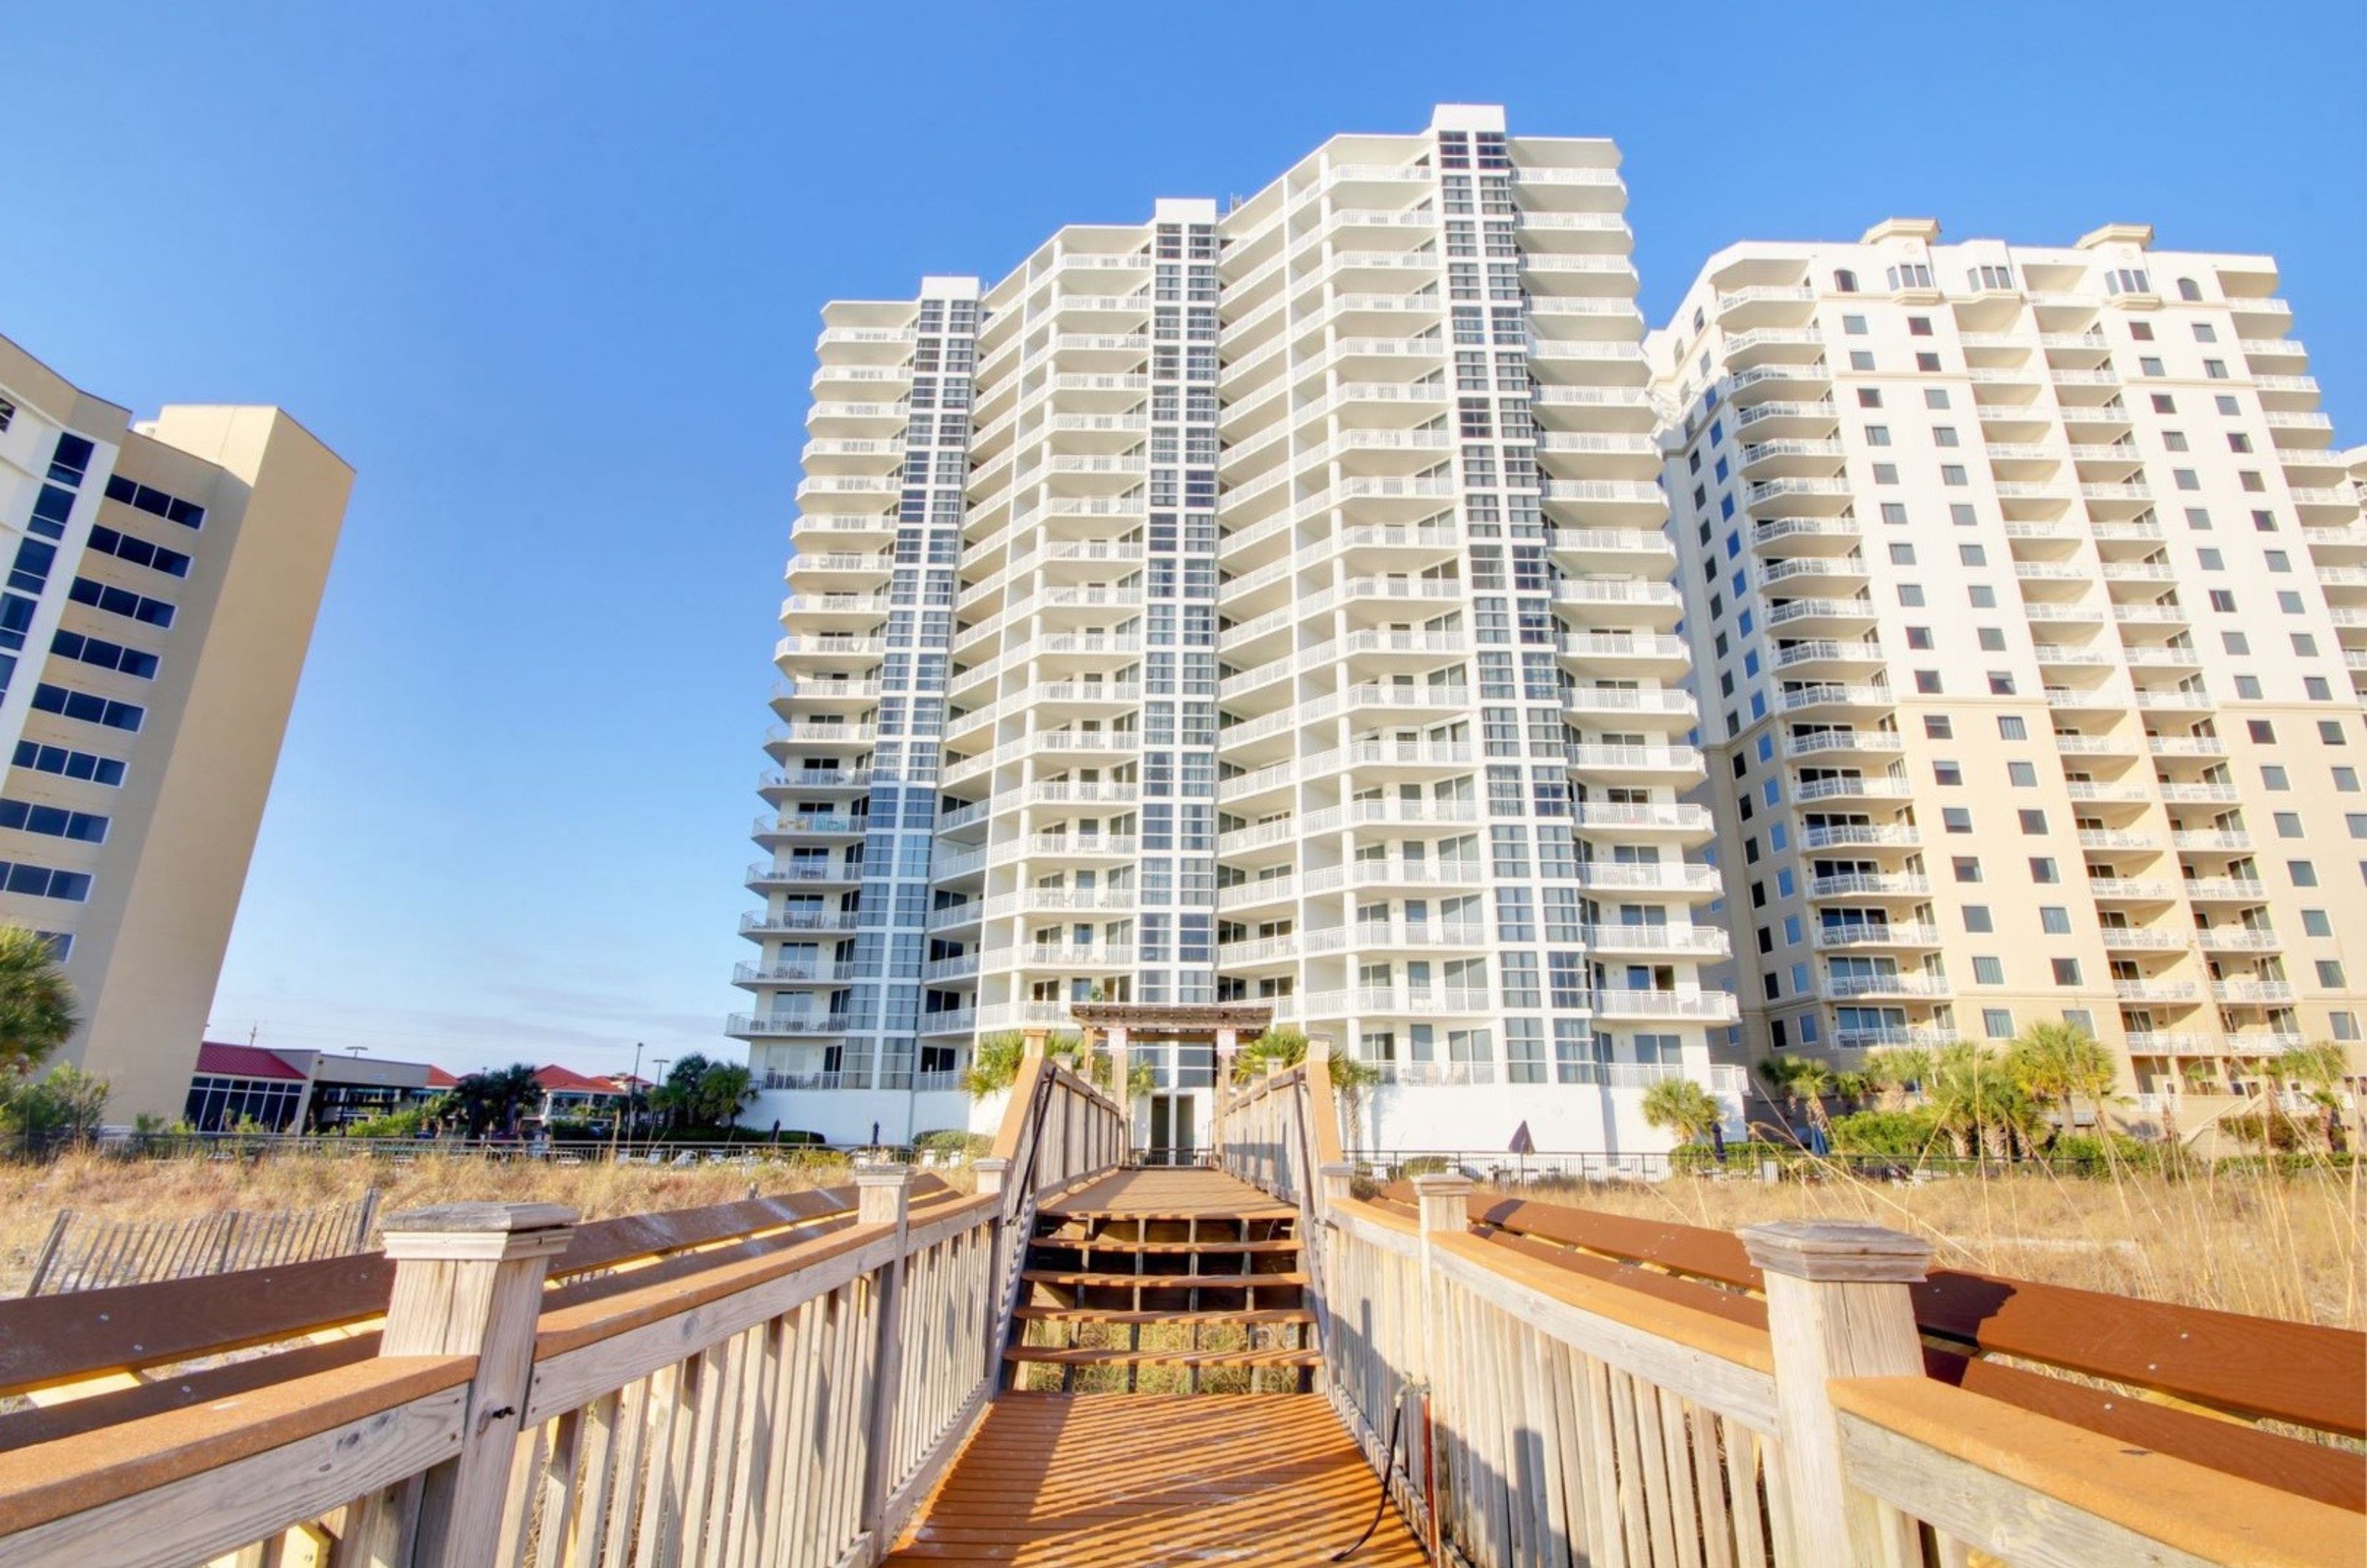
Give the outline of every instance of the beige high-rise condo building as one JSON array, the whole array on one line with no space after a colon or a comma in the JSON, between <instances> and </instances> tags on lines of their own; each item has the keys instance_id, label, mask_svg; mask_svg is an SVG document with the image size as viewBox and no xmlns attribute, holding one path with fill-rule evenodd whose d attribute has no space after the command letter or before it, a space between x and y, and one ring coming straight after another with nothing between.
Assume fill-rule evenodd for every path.
<instances>
[{"instance_id":1,"label":"beige high-rise condo building","mask_svg":"<svg viewBox=\"0 0 2367 1568\"><path fill-rule=\"evenodd\" d=\"M1751 1050L1810 1054L1848 1067L1870 1046L2007 1039L2037 1021L2069 1019L2119 1053L2141 1109L2262 1085L2264 1060L2304 1042L2344 1041L2357 1062L2367 993L2367 527L2266 256L2155 252L2146 227L2112 224L2063 247L1942 242L1931 221L1888 220L1852 243L1740 243L1714 256L1649 349L1667 416L1666 474L1697 678L1744 1031Z\"/></svg>"},{"instance_id":2,"label":"beige high-rise condo building","mask_svg":"<svg viewBox=\"0 0 2367 1568\"><path fill-rule=\"evenodd\" d=\"M1507 1150L1523 1124L1538 1150L1656 1151L1669 1143L1637 1114L1647 1084L1681 1072L1738 1102L1739 1075L1708 1060L1733 1003L1700 979L1727 940L1694 915L1716 892L1707 810L1678 798L1701 777L1642 341L1616 150L1608 141L1507 136L1501 109L1447 106L1421 134L1339 136L1246 201L1159 200L1147 221L1063 228L1001 282L928 278L915 298L828 306L777 660L784 677L750 885L765 901L742 925L760 954L737 976L756 1000L729 1029L748 1043L765 1093L747 1118L845 1140L967 1125L957 1076L980 1037L1098 1021L1153 1078L1135 1105L1138 1144L1184 1150L1200 1141L1227 1051L1272 1019L1378 1069L1358 1134L1367 1145Z\"/></svg>"},{"instance_id":3,"label":"beige high-rise condo building","mask_svg":"<svg viewBox=\"0 0 2367 1568\"><path fill-rule=\"evenodd\" d=\"M11 761L0 803L0 919L53 935L85 1020L61 1057L112 1081L108 1122L180 1115L350 488L352 469L283 412L270 407L165 406L151 422L83 391L0 337L0 533L9 569L0 591L0 746Z\"/></svg>"}]
</instances>

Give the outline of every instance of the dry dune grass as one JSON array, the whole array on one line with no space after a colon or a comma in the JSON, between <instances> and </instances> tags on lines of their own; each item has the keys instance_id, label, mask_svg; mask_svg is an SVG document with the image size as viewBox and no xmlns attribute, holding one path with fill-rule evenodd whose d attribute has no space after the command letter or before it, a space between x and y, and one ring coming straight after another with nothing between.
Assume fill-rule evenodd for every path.
<instances>
[{"instance_id":1,"label":"dry dune grass","mask_svg":"<svg viewBox=\"0 0 2367 1568\"><path fill-rule=\"evenodd\" d=\"M1933 1244L1935 1264L2148 1299L2355 1329L2367 1327L2367 1187L2355 1170L2282 1176L2208 1171L2178 1180L2138 1171L2096 1179L2045 1174L1954 1178L1914 1186L1869 1182L1840 1174L1821 1181L1777 1183L1677 1178L1659 1184L1539 1189L1527 1195L1639 1217L1730 1230L1766 1219L1843 1219L1887 1225L1923 1236Z\"/></svg>"},{"instance_id":2,"label":"dry dune grass","mask_svg":"<svg viewBox=\"0 0 2367 1568\"><path fill-rule=\"evenodd\" d=\"M20 1294L58 1209L70 1208L94 1221L115 1222L187 1218L231 1208L248 1212L302 1209L358 1200L374 1181L381 1187L380 1214L431 1203L470 1201L550 1201L575 1208L584 1219L702 1206L745 1198L753 1182L761 1195L845 1181L844 1168L769 1164L671 1168L591 1163L563 1166L539 1160L493 1161L470 1156L427 1156L402 1165L354 1156L288 1156L247 1163L194 1158L121 1160L76 1152L44 1165L0 1164L0 1296Z\"/></svg>"}]
</instances>

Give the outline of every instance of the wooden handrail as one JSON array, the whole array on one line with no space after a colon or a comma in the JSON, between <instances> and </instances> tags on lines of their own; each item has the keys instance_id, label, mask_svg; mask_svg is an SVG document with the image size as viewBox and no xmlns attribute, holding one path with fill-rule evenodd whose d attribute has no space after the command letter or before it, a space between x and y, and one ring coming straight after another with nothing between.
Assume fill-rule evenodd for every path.
<instances>
[{"instance_id":1,"label":"wooden handrail","mask_svg":"<svg viewBox=\"0 0 2367 1568\"><path fill-rule=\"evenodd\" d=\"M1828 1385L1853 1484L1965 1540L1982 1540L1999 1529L2046 1545L2046 1561L2239 1563L2263 1568L2347 1568L2367 1560L2367 1517L2237 1479L2065 1424L2034 1419L2022 1410L1925 1379L1841 1380Z\"/></svg>"},{"instance_id":2,"label":"wooden handrail","mask_svg":"<svg viewBox=\"0 0 2367 1568\"><path fill-rule=\"evenodd\" d=\"M1917 1323L1926 1335L1983 1354L2008 1355L2163 1393L2249 1419L2280 1420L2353 1438L2367 1435L2367 1334L2167 1303L1967 1271L1938 1269L1912 1290ZM1735 1235L1716 1230L1630 1218L1560 1204L1476 1194L1468 1201L1472 1223L1486 1232L1560 1247L1752 1292L1763 1291L1763 1281ZM1401 1182L1383 1191L1385 1201L1410 1207L1411 1190Z\"/></svg>"},{"instance_id":3,"label":"wooden handrail","mask_svg":"<svg viewBox=\"0 0 2367 1568\"><path fill-rule=\"evenodd\" d=\"M394 1271L381 1255L369 1254L191 1279L0 1302L0 1394L30 1393L85 1381L101 1373L157 1368L368 1322L385 1314ZM852 1187L810 1190L719 1205L627 1216L581 1225L550 1271L561 1291L583 1289L583 1275L765 1236L853 1213ZM922 1175L913 1183L914 1202L942 1201L955 1190L937 1177Z\"/></svg>"},{"instance_id":4,"label":"wooden handrail","mask_svg":"<svg viewBox=\"0 0 2367 1568\"><path fill-rule=\"evenodd\" d=\"M107 1506L465 1384L475 1368L471 1357L379 1358L277 1383L229 1402L0 1452L0 1539L78 1513Z\"/></svg>"}]
</instances>

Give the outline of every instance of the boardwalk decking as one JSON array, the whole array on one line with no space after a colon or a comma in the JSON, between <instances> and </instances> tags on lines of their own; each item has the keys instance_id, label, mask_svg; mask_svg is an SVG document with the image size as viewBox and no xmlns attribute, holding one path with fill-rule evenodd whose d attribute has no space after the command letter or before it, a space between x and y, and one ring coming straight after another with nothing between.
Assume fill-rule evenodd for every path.
<instances>
[{"instance_id":1,"label":"boardwalk decking","mask_svg":"<svg viewBox=\"0 0 2367 1568\"><path fill-rule=\"evenodd\" d=\"M940 1568L1142 1568L1222 1563L1233 1568L1302 1568L1324 1562L1355 1539L1374 1515L1378 1481L1323 1396L1285 1394L1003 1394L997 1402L889 1563ZM1391 1508L1370 1540L1349 1562L1355 1568L1418 1568L1424 1557Z\"/></svg>"},{"instance_id":2,"label":"boardwalk decking","mask_svg":"<svg viewBox=\"0 0 2367 1568\"><path fill-rule=\"evenodd\" d=\"M1275 1200L1245 1182L1217 1170L1194 1168L1148 1168L1116 1171L1048 1200L1040 1211L1043 1215L1082 1218L1194 1219L1207 1218L1288 1219L1297 1215L1297 1207Z\"/></svg>"}]
</instances>

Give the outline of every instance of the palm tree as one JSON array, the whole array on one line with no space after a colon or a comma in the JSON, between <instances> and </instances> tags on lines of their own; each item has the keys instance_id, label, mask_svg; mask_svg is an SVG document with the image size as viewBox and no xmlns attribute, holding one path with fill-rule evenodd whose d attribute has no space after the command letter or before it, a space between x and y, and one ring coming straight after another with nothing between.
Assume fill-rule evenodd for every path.
<instances>
[{"instance_id":1,"label":"palm tree","mask_svg":"<svg viewBox=\"0 0 2367 1568\"><path fill-rule=\"evenodd\" d=\"M744 1064L712 1062L698 1079L695 1089L701 1121L726 1127L735 1124L742 1108L758 1094L751 1070Z\"/></svg>"},{"instance_id":2,"label":"palm tree","mask_svg":"<svg viewBox=\"0 0 2367 1568\"><path fill-rule=\"evenodd\" d=\"M466 1121L470 1138L483 1136L487 1131L513 1132L518 1119L539 1100L540 1090L534 1081L537 1069L532 1064L517 1063L505 1067L470 1074L459 1078L446 1097L447 1105Z\"/></svg>"},{"instance_id":3,"label":"palm tree","mask_svg":"<svg viewBox=\"0 0 2367 1568\"><path fill-rule=\"evenodd\" d=\"M1297 1029L1282 1026L1271 1027L1238 1049L1234 1057L1233 1075L1236 1081L1246 1081L1264 1071L1269 1064L1282 1071L1304 1062L1308 1047L1308 1036Z\"/></svg>"},{"instance_id":4,"label":"palm tree","mask_svg":"<svg viewBox=\"0 0 2367 1568\"><path fill-rule=\"evenodd\" d=\"M1804 1106L1811 1125L1829 1134L1829 1123L1824 1100L1834 1090L1836 1080L1828 1064L1817 1057L1788 1056L1763 1060L1760 1065L1760 1075L1784 1095L1788 1113L1796 1115Z\"/></svg>"},{"instance_id":5,"label":"palm tree","mask_svg":"<svg viewBox=\"0 0 2367 1568\"><path fill-rule=\"evenodd\" d=\"M1943 1048L1936 1056L1930 1091L1939 1130L1949 1138L1957 1157L1967 1157L1976 1146L1988 1157L2010 1157L2018 1142L2027 1145L2036 1119L2032 1100L1998 1051L1968 1043Z\"/></svg>"},{"instance_id":6,"label":"palm tree","mask_svg":"<svg viewBox=\"0 0 2367 1568\"><path fill-rule=\"evenodd\" d=\"M1380 1082L1381 1073L1378 1066L1348 1056L1335 1055L1328 1058L1326 1065L1331 1083L1339 1096L1351 1135L1350 1147L1357 1147L1363 1132L1363 1114L1368 1092Z\"/></svg>"},{"instance_id":7,"label":"palm tree","mask_svg":"<svg viewBox=\"0 0 2367 1568\"><path fill-rule=\"evenodd\" d=\"M1647 1089L1641 1101L1642 1115L1648 1125L1675 1133L1682 1144L1701 1143L1723 1120L1723 1111L1715 1099L1700 1085L1687 1078L1670 1077L1654 1080Z\"/></svg>"},{"instance_id":8,"label":"palm tree","mask_svg":"<svg viewBox=\"0 0 2367 1568\"><path fill-rule=\"evenodd\" d=\"M2340 1124L2339 1089L2350 1073L2348 1059L2342 1045L2332 1042L2319 1042L2288 1050L2276 1060L2272 1069L2280 1079L2299 1084L2321 1110L2321 1135L2329 1150L2339 1154Z\"/></svg>"},{"instance_id":9,"label":"palm tree","mask_svg":"<svg viewBox=\"0 0 2367 1568\"><path fill-rule=\"evenodd\" d=\"M1931 1077L1932 1061L1931 1052L1916 1047L1888 1047L1868 1052L1863 1059L1860 1075L1875 1093L1880 1110L1895 1112L1906 1109L1910 1090L1919 1090Z\"/></svg>"},{"instance_id":10,"label":"palm tree","mask_svg":"<svg viewBox=\"0 0 2367 1568\"><path fill-rule=\"evenodd\" d=\"M970 1065L960 1073L961 1087L974 1099L983 1099L1008 1089L1015 1080L1025 1047L1025 1035L1016 1032L1003 1032L980 1037L972 1049Z\"/></svg>"},{"instance_id":11,"label":"palm tree","mask_svg":"<svg viewBox=\"0 0 2367 1568\"><path fill-rule=\"evenodd\" d=\"M58 962L54 945L49 938L20 925L0 925L0 1084L27 1077L78 1028L74 994Z\"/></svg>"},{"instance_id":12,"label":"palm tree","mask_svg":"<svg viewBox=\"0 0 2367 1568\"><path fill-rule=\"evenodd\" d=\"M2074 1096L2090 1100L2094 1111L2099 1136L2104 1132L2102 1109L2116 1078L2112 1055L2083 1029L2063 1021L2034 1022L2012 1042L2006 1054L2006 1066L2023 1091L2033 1099L2060 1107L2060 1128L2066 1134L2074 1129Z\"/></svg>"}]
</instances>

